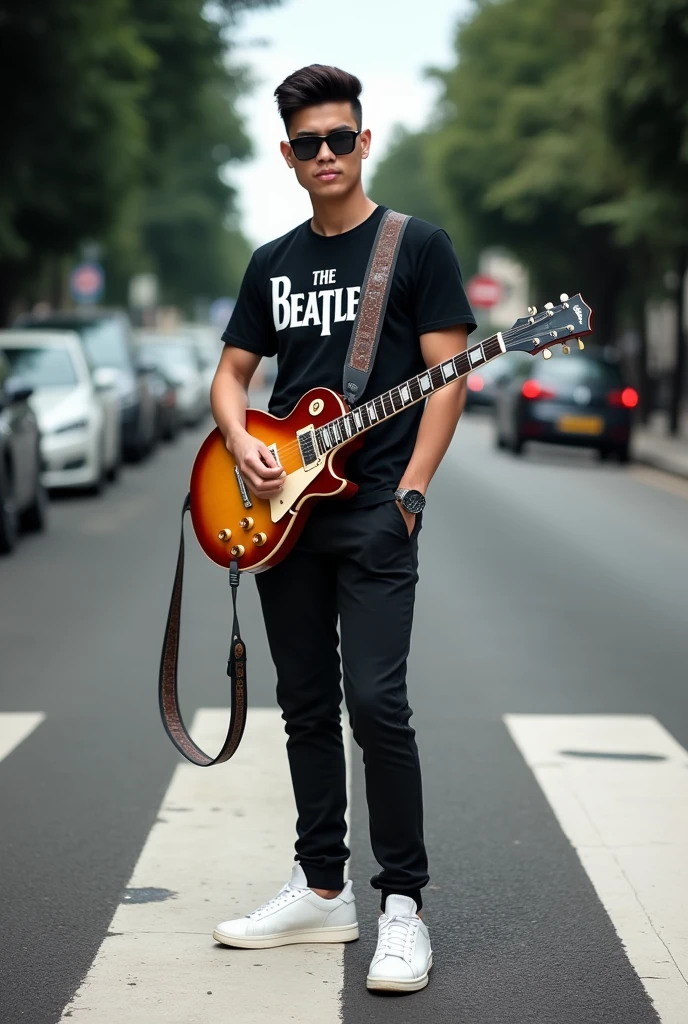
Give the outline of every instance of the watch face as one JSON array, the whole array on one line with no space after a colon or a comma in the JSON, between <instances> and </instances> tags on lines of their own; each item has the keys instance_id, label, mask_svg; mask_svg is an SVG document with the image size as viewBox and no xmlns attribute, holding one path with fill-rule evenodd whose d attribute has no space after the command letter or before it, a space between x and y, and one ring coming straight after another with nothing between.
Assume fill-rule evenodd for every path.
<instances>
[{"instance_id":1,"label":"watch face","mask_svg":"<svg viewBox=\"0 0 688 1024\"><path fill-rule=\"evenodd\" d=\"M409 490L404 496L401 503L404 508L409 512L413 514L417 514L424 510L426 502L425 496L421 492L414 490Z\"/></svg>"}]
</instances>

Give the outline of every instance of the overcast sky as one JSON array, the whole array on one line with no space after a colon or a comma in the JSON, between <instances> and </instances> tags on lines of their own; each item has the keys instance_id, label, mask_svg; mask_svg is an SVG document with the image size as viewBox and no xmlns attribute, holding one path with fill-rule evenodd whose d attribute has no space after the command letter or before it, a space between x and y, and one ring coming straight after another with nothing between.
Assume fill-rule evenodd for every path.
<instances>
[{"instance_id":1,"label":"overcast sky","mask_svg":"<svg viewBox=\"0 0 688 1024\"><path fill-rule=\"evenodd\" d=\"M425 4L408 0L345 0L337 4L316 0L284 0L279 7L245 15L239 35L240 46L234 58L250 66L260 84L240 105L256 150L255 160L231 172L231 179L239 188L244 231L255 246L282 234L311 215L309 199L284 164L278 147L285 134L272 95L275 87L291 72L311 63L333 64L358 75L363 84L364 126L372 130L371 155L363 171L368 180L396 122L416 129L425 123L434 106L438 87L424 79L423 69L428 66L447 67L453 63L453 42L456 23L469 7L469 0L426 0ZM257 38L266 41L266 46L251 45Z\"/></svg>"}]
</instances>

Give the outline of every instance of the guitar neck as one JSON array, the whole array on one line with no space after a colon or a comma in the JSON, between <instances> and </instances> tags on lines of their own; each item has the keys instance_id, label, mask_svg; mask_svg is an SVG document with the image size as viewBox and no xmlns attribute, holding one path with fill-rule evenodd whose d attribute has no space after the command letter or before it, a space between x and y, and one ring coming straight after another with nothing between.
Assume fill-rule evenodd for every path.
<instances>
[{"instance_id":1,"label":"guitar neck","mask_svg":"<svg viewBox=\"0 0 688 1024\"><path fill-rule=\"evenodd\" d=\"M419 402L456 380L469 374L472 370L504 353L506 348L500 332L450 359L431 367L370 401L357 406L350 412L317 428L314 433L321 456L344 444L357 434L363 433L406 408Z\"/></svg>"}]
</instances>

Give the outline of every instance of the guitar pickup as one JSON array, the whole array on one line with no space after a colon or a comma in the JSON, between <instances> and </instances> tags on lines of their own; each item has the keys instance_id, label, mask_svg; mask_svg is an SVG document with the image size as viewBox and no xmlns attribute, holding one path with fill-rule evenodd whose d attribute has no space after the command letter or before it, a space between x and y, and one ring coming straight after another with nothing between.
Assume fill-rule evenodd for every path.
<instances>
[{"instance_id":1,"label":"guitar pickup","mask_svg":"<svg viewBox=\"0 0 688 1024\"><path fill-rule=\"evenodd\" d=\"M297 439L304 469L307 471L321 465L322 459L318 451L315 435L315 430L312 424L296 432Z\"/></svg>"}]
</instances>

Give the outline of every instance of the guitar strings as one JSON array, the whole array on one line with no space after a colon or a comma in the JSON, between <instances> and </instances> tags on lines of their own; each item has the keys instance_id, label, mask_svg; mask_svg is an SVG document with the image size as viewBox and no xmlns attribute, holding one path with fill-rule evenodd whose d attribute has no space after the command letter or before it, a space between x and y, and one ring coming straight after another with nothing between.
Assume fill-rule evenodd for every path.
<instances>
[{"instance_id":1,"label":"guitar strings","mask_svg":"<svg viewBox=\"0 0 688 1024\"><path fill-rule=\"evenodd\" d=\"M502 337L506 345L508 345L515 341L519 341L532 334L536 326L547 323L550 318L545 314L538 314L534 319L533 323L527 323L504 332ZM294 455L301 453L300 446L298 441L290 441L283 448L277 447L277 453L279 457L280 464L282 464L284 457L288 458ZM567 338L573 339L578 336L576 332L558 340L563 341ZM336 418L341 419L350 413L345 413ZM469 374L463 374L459 379L462 379ZM480 345L484 345L486 341L491 339L485 339ZM436 368L431 366L430 371ZM335 448L340 446L336 444Z\"/></svg>"}]
</instances>

